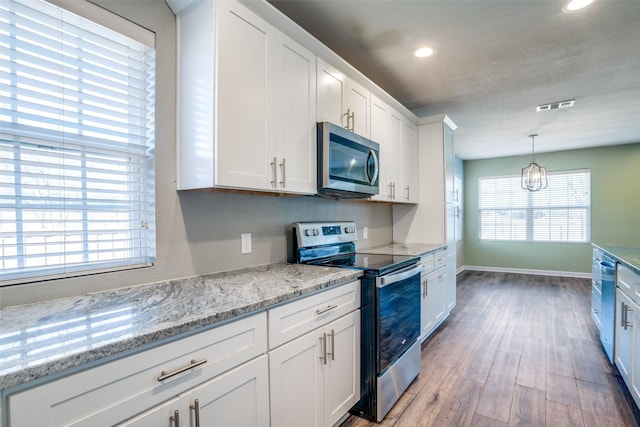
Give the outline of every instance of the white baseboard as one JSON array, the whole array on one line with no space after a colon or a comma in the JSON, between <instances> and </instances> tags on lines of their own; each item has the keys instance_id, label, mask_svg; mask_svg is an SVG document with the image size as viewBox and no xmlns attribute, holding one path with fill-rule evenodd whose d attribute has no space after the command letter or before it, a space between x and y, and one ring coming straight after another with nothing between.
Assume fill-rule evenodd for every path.
<instances>
[{"instance_id":1,"label":"white baseboard","mask_svg":"<svg viewBox=\"0 0 640 427\"><path fill-rule=\"evenodd\" d=\"M457 274L463 271L469 270L470 271L481 271L494 272L511 273L535 275L565 277L592 279L592 273L563 271L541 270L509 268L464 265L457 269Z\"/></svg>"}]
</instances>

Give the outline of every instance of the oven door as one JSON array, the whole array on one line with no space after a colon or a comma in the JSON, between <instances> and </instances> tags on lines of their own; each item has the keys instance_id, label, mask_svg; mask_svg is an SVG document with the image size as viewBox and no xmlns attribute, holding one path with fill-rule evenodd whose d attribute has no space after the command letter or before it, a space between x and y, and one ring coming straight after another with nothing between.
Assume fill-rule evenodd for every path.
<instances>
[{"instance_id":1,"label":"oven door","mask_svg":"<svg viewBox=\"0 0 640 427\"><path fill-rule=\"evenodd\" d=\"M378 331L377 338L378 351L377 360L377 370L378 374L382 373L391 363L414 343L420 334L420 280L421 264L416 264L386 275L376 278L377 326Z\"/></svg>"}]
</instances>

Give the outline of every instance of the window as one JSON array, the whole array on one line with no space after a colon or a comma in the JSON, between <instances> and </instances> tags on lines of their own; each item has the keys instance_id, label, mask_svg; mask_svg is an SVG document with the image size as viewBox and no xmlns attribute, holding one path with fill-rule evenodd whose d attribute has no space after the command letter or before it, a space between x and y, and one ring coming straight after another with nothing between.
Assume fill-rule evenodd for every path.
<instances>
[{"instance_id":1,"label":"window","mask_svg":"<svg viewBox=\"0 0 640 427\"><path fill-rule=\"evenodd\" d=\"M554 172L548 174L548 188L538 192L530 192L520 188L520 176L481 177L478 181L478 198L480 223L479 238L485 240L529 241L552 242L590 242L590 173L587 169L576 171Z\"/></svg>"},{"instance_id":2,"label":"window","mask_svg":"<svg viewBox=\"0 0 640 427\"><path fill-rule=\"evenodd\" d=\"M31 0L3 0L0 5L0 284L5 284L149 265L155 260L154 168L155 120L155 49L43 1Z\"/></svg>"}]
</instances>

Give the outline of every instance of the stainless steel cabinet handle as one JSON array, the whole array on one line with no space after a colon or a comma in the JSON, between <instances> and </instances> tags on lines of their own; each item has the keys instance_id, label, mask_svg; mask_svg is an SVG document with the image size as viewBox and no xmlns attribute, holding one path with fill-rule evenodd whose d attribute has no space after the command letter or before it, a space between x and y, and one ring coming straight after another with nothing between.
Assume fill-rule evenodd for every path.
<instances>
[{"instance_id":1,"label":"stainless steel cabinet handle","mask_svg":"<svg viewBox=\"0 0 640 427\"><path fill-rule=\"evenodd\" d=\"M438 276L439 279L443 279L446 278L446 274L442 274Z\"/></svg>"},{"instance_id":2,"label":"stainless steel cabinet handle","mask_svg":"<svg viewBox=\"0 0 640 427\"><path fill-rule=\"evenodd\" d=\"M393 199L392 194L392 183L389 183L388 186L388 199L391 200Z\"/></svg>"},{"instance_id":3,"label":"stainless steel cabinet handle","mask_svg":"<svg viewBox=\"0 0 640 427\"><path fill-rule=\"evenodd\" d=\"M348 109L344 116L346 116L346 124L345 128L351 131L354 131L355 127L355 112L351 112L351 111L352 110Z\"/></svg>"},{"instance_id":4,"label":"stainless steel cabinet handle","mask_svg":"<svg viewBox=\"0 0 640 427\"><path fill-rule=\"evenodd\" d=\"M331 332L327 335L330 337L331 347L331 352L328 352L326 353L330 356L331 360L334 360L335 352L335 336L334 329L331 329Z\"/></svg>"},{"instance_id":5,"label":"stainless steel cabinet handle","mask_svg":"<svg viewBox=\"0 0 640 427\"><path fill-rule=\"evenodd\" d=\"M407 195L406 200L410 200L410 186L408 186L405 188L407 192Z\"/></svg>"},{"instance_id":6,"label":"stainless steel cabinet handle","mask_svg":"<svg viewBox=\"0 0 640 427\"><path fill-rule=\"evenodd\" d=\"M628 320L628 313L633 310L629 308L631 306L625 305L624 320L625 325L624 326L626 331L628 327L633 327L633 324L630 324Z\"/></svg>"},{"instance_id":7,"label":"stainless steel cabinet handle","mask_svg":"<svg viewBox=\"0 0 640 427\"><path fill-rule=\"evenodd\" d=\"M282 178L280 184L282 188L285 188L285 184L286 180L285 173L286 169L285 158L283 158L282 161L281 165L280 163Z\"/></svg>"},{"instance_id":8,"label":"stainless steel cabinet handle","mask_svg":"<svg viewBox=\"0 0 640 427\"><path fill-rule=\"evenodd\" d=\"M183 367L170 372L162 371L160 375L157 379L160 382L190 370L207 363L207 359L203 359L199 360L192 359L189 365Z\"/></svg>"},{"instance_id":9,"label":"stainless steel cabinet handle","mask_svg":"<svg viewBox=\"0 0 640 427\"><path fill-rule=\"evenodd\" d=\"M337 308L337 305L329 305L324 308L316 310L317 315L319 315L334 309Z\"/></svg>"},{"instance_id":10,"label":"stainless steel cabinet handle","mask_svg":"<svg viewBox=\"0 0 640 427\"><path fill-rule=\"evenodd\" d=\"M273 162L270 163L272 170L272 179L270 182L273 188L277 188L277 178L276 176L277 172L276 168L277 163L277 159L275 156L273 159Z\"/></svg>"},{"instance_id":11,"label":"stainless steel cabinet handle","mask_svg":"<svg viewBox=\"0 0 640 427\"><path fill-rule=\"evenodd\" d=\"M193 404L189 406L191 407L190 408L194 410L195 426L196 427L200 427L200 418L199 400L195 399Z\"/></svg>"},{"instance_id":12,"label":"stainless steel cabinet handle","mask_svg":"<svg viewBox=\"0 0 640 427\"><path fill-rule=\"evenodd\" d=\"M321 347L322 354L319 358L323 361L323 364L327 365L327 355L326 342L326 338L327 334L323 332L323 335L319 338Z\"/></svg>"},{"instance_id":13,"label":"stainless steel cabinet handle","mask_svg":"<svg viewBox=\"0 0 640 427\"><path fill-rule=\"evenodd\" d=\"M621 301L620 303L621 305L621 314L620 318L621 322L620 326L623 327L624 327L625 323L625 306L624 302Z\"/></svg>"},{"instance_id":14,"label":"stainless steel cabinet handle","mask_svg":"<svg viewBox=\"0 0 640 427\"><path fill-rule=\"evenodd\" d=\"M179 422L179 410L175 410L174 413L174 415L170 416L170 420L173 421L174 425L174 427L179 427L180 423Z\"/></svg>"}]
</instances>

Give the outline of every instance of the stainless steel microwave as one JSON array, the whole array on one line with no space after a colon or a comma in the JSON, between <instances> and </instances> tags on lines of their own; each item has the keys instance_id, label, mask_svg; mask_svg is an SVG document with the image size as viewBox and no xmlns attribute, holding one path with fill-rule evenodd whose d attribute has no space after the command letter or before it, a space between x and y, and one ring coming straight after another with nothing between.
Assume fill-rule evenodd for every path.
<instances>
[{"instance_id":1,"label":"stainless steel microwave","mask_svg":"<svg viewBox=\"0 0 640 427\"><path fill-rule=\"evenodd\" d=\"M379 193L379 144L339 126L329 122L318 122L317 127L317 150L318 166L317 170L318 188L318 195L333 198L367 198Z\"/></svg>"}]
</instances>

